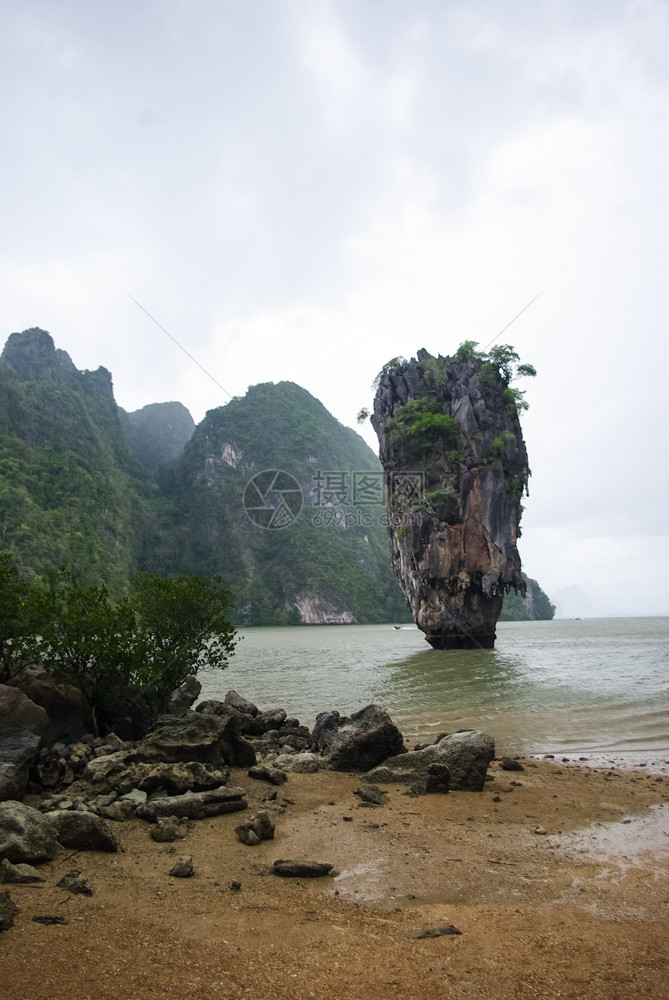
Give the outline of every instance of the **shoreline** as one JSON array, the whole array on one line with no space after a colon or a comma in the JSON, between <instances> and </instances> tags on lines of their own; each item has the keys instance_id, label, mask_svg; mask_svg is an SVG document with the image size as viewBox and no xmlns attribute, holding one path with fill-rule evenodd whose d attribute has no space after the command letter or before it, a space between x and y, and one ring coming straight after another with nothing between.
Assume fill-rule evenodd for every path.
<instances>
[{"instance_id":1,"label":"shoreline","mask_svg":"<svg viewBox=\"0 0 669 1000\"><path fill-rule=\"evenodd\" d=\"M234 768L229 783L247 788L250 812L271 807L276 838L248 848L233 832L243 813L194 822L186 838L168 846L152 841L148 823L135 819L113 825L124 851L117 855L64 851L39 871L46 879L44 886L9 887L21 910L12 929L2 934L3 982L9 1000L152 1000L156 997L213 1000L261 995L266 1000L307 1000L312 997L371 1000L396 996L408 1000L543 998L575 1000L654 1000L666 995L668 964L666 938L669 885L669 780L664 776L614 767L522 757L523 771L505 771L494 761L484 791L410 796L405 786L382 785L390 798L387 806L365 806L354 793L362 776L322 770L314 774L291 774L278 791ZM332 862L339 873L335 878L283 880L268 873L277 857ZM69 895L55 883L75 866L95 887L92 898ZM192 855L195 877L177 880L167 874L177 855ZM68 924L44 928L32 922L33 914L65 914ZM462 933L417 940L419 930L435 931L450 924Z\"/></svg>"}]
</instances>

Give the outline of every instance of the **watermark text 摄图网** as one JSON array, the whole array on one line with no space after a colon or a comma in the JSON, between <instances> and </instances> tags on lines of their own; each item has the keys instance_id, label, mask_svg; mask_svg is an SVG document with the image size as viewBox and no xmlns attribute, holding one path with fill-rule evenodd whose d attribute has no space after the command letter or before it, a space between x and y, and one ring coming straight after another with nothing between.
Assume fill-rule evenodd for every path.
<instances>
[{"instance_id":1,"label":"watermark text \u6444\u56fe\u7f51","mask_svg":"<svg viewBox=\"0 0 669 1000\"><path fill-rule=\"evenodd\" d=\"M420 499L424 488L424 475L420 472L387 472L372 470L317 470L303 486L292 474L280 469L269 469L256 474L247 482L243 495L243 505L249 519L258 527L270 530L287 528L299 518L305 508L311 508L310 522L317 527L333 527L340 528L407 525L407 516L391 515L385 510L388 492L396 500L401 498L403 507Z\"/></svg>"}]
</instances>

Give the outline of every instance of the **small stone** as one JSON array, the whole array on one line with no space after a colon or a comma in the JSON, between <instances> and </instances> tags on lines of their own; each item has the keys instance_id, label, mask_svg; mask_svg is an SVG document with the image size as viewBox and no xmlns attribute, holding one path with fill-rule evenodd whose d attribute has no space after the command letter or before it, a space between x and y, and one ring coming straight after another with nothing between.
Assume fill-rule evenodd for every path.
<instances>
[{"instance_id":1,"label":"small stone","mask_svg":"<svg viewBox=\"0 0 669 1000\"><path fill-rule=\"evenodd\" d=\"M538 826L533 830L534 834L542 836L547 835L547 831L544 827L540 826Z\"/></svg>"},{"instance_id":2,"label":"small stone","mask_svg":"<svg viewBox=\"0 0 669 1000\"><path fill-rule=\"evenodd\" d=\"M157 820L156 824L151 826L150 835L154 841L170 843L177 839L181 839L185 837L189 831L189 824L187 820L174 817L162 817Z\"/></svg>"},{"instance_id":3,"label":"small stone","mask_svg":"<svg viewBox=\"0 0 669 1000\"><path fill-rule=\"evenodd\" d=\"M274 862L272 869L273 874L284 877L307 878L311 878L327 876L332 874L333 864L320 862L310 862L296 861L284 859L279 859Z\"/></svg>"},{"instance_id":4,"label":"small stone","mask_svg":"<svg viewBox=\"0 0 669 1000\"><path fill-rule=\"evenodd\" d=\"M256 833L251 822L240 825L234 829L240 841L248 846L258 846L261 842L261 838Z\"/></svg>"},{"instance_id":5,"label":"small stone","mask_svg":"<svg viewBox=\"0 0 669 1000\"><path fill-rule=\"evenodd\" d=\"M461 931L451 924L433 928L427 928L423 927L407 932L406 937L412 939L420 940L421 939L431 939L449 935L462 935Z\"/></svg>"},{"instance_id":6,"label":"small stone","mask_svg":"<svg viewBox=\"0 0 669 1000\"><path fill-rule=\"evenodd\" d=\"M169 872L170 876L182 878L191 877L194 875L193 861L192 856L181 856Z\"/></svg>"},{"instance_id":7,"label":"small stone","mask_svg":"<svg viewBox=\"0 0 669 1000\"><path fill-rule=\"evenodd\" d=\"M360 797L364 803L376 806L385 806L389 800L388 795L375 785L371 784L363 784L354 791L354 794Z\"/></svg>"},{"instance_id":8,"label":"small stone","mask_svg":"<svg viewBox=\"0 0 669 1000\"><path fill-rule=\"evenodd\" d=\"M267 765L258 765L250 768L247 773L249 777L259 780L267 781L275 785L282 785L287 779L287 773L283 769Z\"/></svg>"},{"instance_id":9,"label":"small stone","mask_svg":"<svg viewBox=\"0 0 669 1000\"><path fill-rule=\"evenodd\" d=\"M500 768L506 771L524 771L524 766L517 760L506 756L501 759Z\"/></svg>"},{"instance_id":10,"label":"small stone","mask_svg":"<svg viewBox=\"0 0 669 1000\"><path fill-rule=\"evenodd\" d=\"M229 885L230 890L235 892L239 892L241 890L242 886L241 882L237 880L232 880Z\"/></svg>"},{"instance_id":11,"label":"small stone","mask_svg":"<svg viewBox=\"0 0 669 1000\"><path fill-rule=\"evenodd\" d=\"M79 894L89 896L93 896L93 888L89 881L84 878L78 870L73 870L61 878L56 887L61 888L73 894Z\"/></svg>"},{"instance_id":12,"label":"small stone","mask_svg":"<svg viewBox=\"0 0 669 1000\"><path fill-rule=\"evenodd\" d=\"M13 901L8 891L0 892L0 932L8 930L13 926L14 918L19 913L19 907Z\"/></svg>"}]
</instances>

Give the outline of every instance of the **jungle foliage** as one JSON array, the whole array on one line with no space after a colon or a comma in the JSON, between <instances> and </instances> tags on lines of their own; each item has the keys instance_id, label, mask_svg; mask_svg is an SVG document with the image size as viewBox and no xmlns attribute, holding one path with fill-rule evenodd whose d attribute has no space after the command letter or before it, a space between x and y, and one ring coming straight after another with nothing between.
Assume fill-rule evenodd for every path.
<instances>
[{"instance_id":1,"label":"jungle foliage","mask_svg":"<svg viewBox=\"0 0 669 1000\"><path fill-rule=\"evenodd\" d=\"M7 553L0 553L0 680L19 672L27 662L38 663L57 680L73 684L82 692L94 731L112 726L130 704L140 702L153 717L166 709L173 691L189 676L206 667L224 669L236 645L235 631L228 617L233 602L218 578L205 578L187 573L172 579L152 574L140 574L134 579L127 597L114 599L105 585L81 585L67 569L49 575L46 581L19 575Z\"/></svg>"}]
</instances>

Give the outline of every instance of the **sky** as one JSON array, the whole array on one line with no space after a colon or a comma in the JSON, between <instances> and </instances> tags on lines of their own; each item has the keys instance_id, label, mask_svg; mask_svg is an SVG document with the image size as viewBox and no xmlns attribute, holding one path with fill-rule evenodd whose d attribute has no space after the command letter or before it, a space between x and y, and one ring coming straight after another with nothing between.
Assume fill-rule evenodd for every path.
<instances>
[{"instance_id":1,"label":"sky","mask_svg":"<svg viewBox=\"0 0 669 1000\"><path fill-rule=\"evenodd\" d=\"M551 596L577 585L597 613L669 614L669 552L667 455L669 270L669 1L653 0L134 0L3 0L0 4L0 123L4 142L0 168L0 339L34 325L47 329L80 369L104 366L112 372L117 403L131 411L151 402L181 400L197 420L254 383L292 380L312 392L340 420L376 444L371 426L356 427L356 413L373 400L373 378L388 359L421 349L448 355L466 338L486 346L540 292L539 298L500 336L539 372L525 383L530 410L522 417L532 472L520 547L524 568Z\"/></svg>"}]
</instances>

